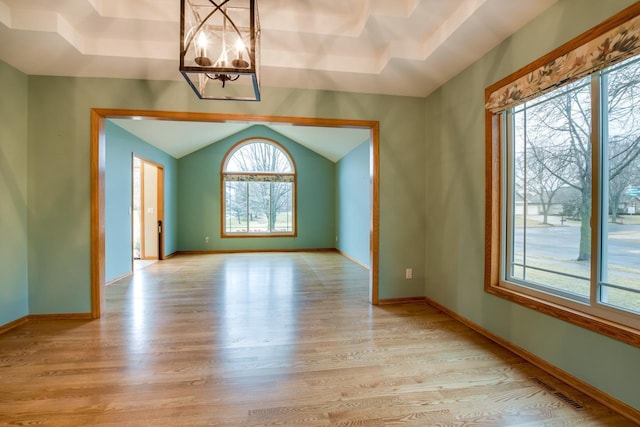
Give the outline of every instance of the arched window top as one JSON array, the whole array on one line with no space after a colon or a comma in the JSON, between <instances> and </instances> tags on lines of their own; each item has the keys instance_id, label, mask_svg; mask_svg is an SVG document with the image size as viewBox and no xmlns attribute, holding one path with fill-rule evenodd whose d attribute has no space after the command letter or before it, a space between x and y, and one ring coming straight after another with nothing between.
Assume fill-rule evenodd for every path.
<instances>
[{"instance_id":1,"label":"arched window top","mask_svg":"<svg viewBox=\"0 0 640 427\"><path fill-rule=\"evenodd\" d=\"M279 174L291 174L295 173L293 162L285 149L275 142L263 139L251 139L240 143L233 147L228 154L223 167L224 173L256 173Z\"/></svg>"}]
</instances>

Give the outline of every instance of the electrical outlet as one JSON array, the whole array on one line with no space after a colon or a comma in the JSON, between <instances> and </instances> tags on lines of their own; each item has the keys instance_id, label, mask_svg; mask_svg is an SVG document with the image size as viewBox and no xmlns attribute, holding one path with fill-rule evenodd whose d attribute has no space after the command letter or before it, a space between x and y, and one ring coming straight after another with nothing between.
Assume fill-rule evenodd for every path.
<instances>
[{"instance_id":1,"label":"electrical outlet","mask_svg":"<svg viewBox=\"0 0 640 427\"><path fill-rule=\"evenodd\" d=\"M412 279L413 273L412 268L406 268L405 271L405 278L408 279Z\"/></svg>"},{"instance_id":2,"label":"electrical outlet","mask_svg":"<svg viewBox=\"0 0 640 427\"><path fill-rule=\"evenodd\" d=\"M209 238L207 235L205 238L204 236L204 241L205 243L209 243Z\"/></svg>"}]
</instances>

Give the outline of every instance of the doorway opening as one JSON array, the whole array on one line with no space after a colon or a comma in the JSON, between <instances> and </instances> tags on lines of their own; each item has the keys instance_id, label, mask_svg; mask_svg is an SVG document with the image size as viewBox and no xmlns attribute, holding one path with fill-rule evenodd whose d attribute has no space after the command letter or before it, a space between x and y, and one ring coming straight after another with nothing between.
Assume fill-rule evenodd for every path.
<instances>
[{"instance_id":1,"label":"doorway opening","mask_svg":"<svg viewBox=\"0 0 640 427\"><path fill-rule=\"evenodd\" d=\"M357 128L369 131L370 181L371 209L370 213L369 254L369 300L373 305L378 304L379 248L379 190L380 186L379 171L379 121L268 116L257 116L234 114L199 113L133 110L105 109L91 109L91 292L92 318L99 318L105 305L105 177L105 120L111 119L160 120L223 123L227 122L289 124L299 126L334 128ZM160 248L160 254L164 250Z\"/></svg>"},{"instance_id":2,"label":"doorway opening","mask_svg":"<svg viewBox=\"0 0 640 427\"><path fill-rule=\"evenodd\" d=\"M164 169L161 165L138 156L134 154L132 158L132 245L133 271L137 270L164 258L163 232L164 210Z\"/></svg>"}]
</instances>

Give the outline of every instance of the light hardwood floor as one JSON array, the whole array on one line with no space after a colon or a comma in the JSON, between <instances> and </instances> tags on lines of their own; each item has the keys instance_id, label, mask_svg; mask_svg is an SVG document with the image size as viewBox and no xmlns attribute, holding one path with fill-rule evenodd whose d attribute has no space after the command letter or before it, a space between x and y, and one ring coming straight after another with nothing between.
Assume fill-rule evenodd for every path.
<instances>
[{"instance_id":1,"label":"light hardwood floor","mask_svg":"<svg viewBox=\"0 0 640 427\"><path fill-rule=\"evenodd\" d=\"M367 270L334 252L178 256L152 265L107 287L106 315L96 321L31 321L0 336L0 424L68 426L112 425L117 426L393 426L627 426L633 424L426 304L412 304L372 307L367 300Z\"/></svg>"}]
</instances>

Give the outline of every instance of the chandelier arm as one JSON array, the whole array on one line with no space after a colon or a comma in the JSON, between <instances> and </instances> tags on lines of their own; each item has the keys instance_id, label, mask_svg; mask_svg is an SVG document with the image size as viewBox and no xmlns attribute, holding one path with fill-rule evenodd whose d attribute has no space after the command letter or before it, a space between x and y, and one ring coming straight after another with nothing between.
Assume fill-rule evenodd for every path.
<instances>
[{"instance_id":1,"label":"chandelier arm","mask_svg":"<svg viewBox=\"0 0 640 427\"><path fill-rule=\"evenodd\" d=\"M213 73L213 77L210 73L204 73L204 74L208 79L215 80L234 81L238 80L240 76L239 74L232 77L231 75L222 73L214 74Z\"/></svg>"}]
</instances>

